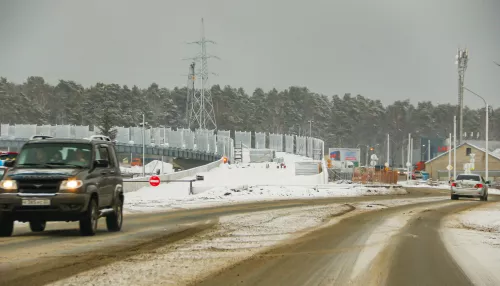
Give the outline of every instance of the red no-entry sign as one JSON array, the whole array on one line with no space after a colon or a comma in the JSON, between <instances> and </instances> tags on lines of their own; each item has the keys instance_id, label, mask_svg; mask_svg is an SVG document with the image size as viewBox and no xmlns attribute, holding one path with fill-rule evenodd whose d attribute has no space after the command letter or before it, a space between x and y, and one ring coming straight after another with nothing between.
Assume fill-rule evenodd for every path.
<instances>
[{"instance_id":1,"label":"red no-entry sign","mask_svg":"<svg viewBox=\"0 0 500 286\"><path fill-rule=\"evenodd\" d=\"M154 187L158 186L160 183L160 178L157 176L151 176L149 180L150 185Z\"/></svg>"}]
</instances>

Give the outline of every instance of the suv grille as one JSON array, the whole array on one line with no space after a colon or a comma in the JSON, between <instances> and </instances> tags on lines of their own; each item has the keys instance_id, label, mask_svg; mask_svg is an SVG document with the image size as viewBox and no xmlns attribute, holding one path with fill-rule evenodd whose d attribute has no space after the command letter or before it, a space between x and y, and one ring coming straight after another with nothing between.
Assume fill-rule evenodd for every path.
<instances>
[{"instance_id":1,"label":"suv grille","mask_svg":"<svg viewBox=\"0 0 500 286\"><path fill-rule=\"evenodd\" d=\"M59 190L60 185L62 181L63 180L18 180L17 183L19 192L22 193L57 193Z\"/></svg>"}]
</instances>

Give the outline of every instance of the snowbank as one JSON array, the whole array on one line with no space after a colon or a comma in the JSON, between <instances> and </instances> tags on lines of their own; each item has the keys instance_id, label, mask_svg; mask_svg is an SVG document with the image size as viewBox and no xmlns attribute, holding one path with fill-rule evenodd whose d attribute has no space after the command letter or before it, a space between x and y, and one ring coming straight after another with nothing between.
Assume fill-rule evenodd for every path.
<instances>
[{"instance_id":1,"label":"snowbank","mask_svg":"<svg viewBox=\"0 0 500 286\"><path fill-rule=\"evenodd\" d=\"M442 240L450 253L475 285L500 285L500 272L497 271L500 264L500 203L493 204L484 204L480 207L466 211L450 217L445 220L444 227L441 231Z\"/></svg>"},{"instance_id":2,"label":"snowbank","mask_svg":"<svg viewBox=\"0 0 500 286\"><path fill-rule=\"evenodd\" d=\"M434 186L432 186L426 181L418 181L414 180L410 181L401 181L397 183L405 188L423 188L421 187L436 189L450 189L450 185L446 182L439 182L438 185Z\"/></svg>"},{"instance_id":3,"label":"snowbank","mask_svg":"<svg viewBox=\"0 0 500 286\"><path fill-rule=\"evenodd\" d=\"M154 160L149 163L145 165L145 170L146 174L156 174L156 171L159 170L161 174L165 174L172 173L174 172L172 164L164 162L158 160ZM131 174L141 174L142 172L142 166L133 166L131 167L120 167L122 173Z\"/></svg>"},{"instance_id":4,"label":"snowbank","mask_svg":"<svg viewBox=\"0 0 500 286\"><path fill-rule=\"evenodd\" d=\"M282 157L287 167L283 169L276 163L262 163L224 164L207 172L200 172L195 174L204 176L204 181L193 181L193 195L190 195L190 184L186 182L177 182L161 184L157 187L145 187L135 192L126 193L125 210L131 212L158 211L177 208L186 208L205 207L231 203L288 199L338 197L374 195L379 194L406 194L407 192L403 189L365 187L358 184L324 184L323 174L308 176L295 176L294 163L298 161L312 160L301 156L281 152L277 152L277 157ZM182 178L184 179L194 179L194 176Z\"/></svg>"}]
</instances>

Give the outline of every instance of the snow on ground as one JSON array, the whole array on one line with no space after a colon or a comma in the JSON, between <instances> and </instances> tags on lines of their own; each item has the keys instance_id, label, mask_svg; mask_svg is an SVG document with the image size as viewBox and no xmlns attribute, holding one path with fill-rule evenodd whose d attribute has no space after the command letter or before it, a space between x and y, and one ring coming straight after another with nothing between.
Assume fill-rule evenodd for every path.
<instances>
[{"instance_id":1,"label":"snow on ground","mask_svg":"<svg viewBox=\"0 0 500 286\"><path fill-rule=\"evenodd\" d=\"M218 226L208 231L193 237L159 248L147 253L143 253L119 262L82 273L76 276L55 282L49 285L55 286L64 285L169 285L186 285L255 255L286 240L295 238L315 229L336 223L348 216L394 206L403 205L419 202L444 200L443 198L435 198L385 200L373 202L363 202L350 204L357 209L346 215L335 217L351 208L349 205L335 204L320 206L300 207L225 216L220 218ZM375 231L393 231L397 227L401 227L401 222L387 224L385 229L378 229ZM375 257L374 249L370 249L369 256ZM383 243L379 237L376 243ZM359 267L367 266L361 263Z\"/></svg>"},{"instance_id":2,"label":"snow on ground","mask_svg":"<svg viewBox=\"0 0 500 286\"><path fill-rule=\"evenodd\" d=\"M163 174L173 173L174 172L172 164L164 162L158 160L154 160L145 165L145 173L148 174L155 174L157 170L160 170L160 173ZM130 167L120 167L121 172L127 174L142 174L142 166L134 166Z\"/></svg>"},{"instance_id":3,"label":"snow on ground","mask_svg":"<svg viewBox=\"0 0 500 286\"><path fill-rule=\"evenodd\" d=\"M383 194L408 194L405 190L400 188L368 187L357 184L321 184L321 175L305 176L295 176L294 163L298 161L311 160L311 159L296 155L278 152L276 157L283 157L287 168L279 168L277 163L250 163L223 165L208 172L197 174L204 176L204 180L193 182L193 195L189 195L189 182L177 182L161 184L157 187L145 187L136 192L126 193L125 202L125 211L130 212L138 212L159 211L180 208L186 208L205 207L231 203L285 199L338 197L372 195ZM184 179L193 179L192 176Z\"/></svg>"},{"instance_id":4,"label":"snow on ground","mask_svg":"<svg viewBox=\"0 0 500 286\"><path fill-rule=\"evenodd\" d=\"M500 265L500 203L488 203L476 208L451 216L445 220L441 235L446 246L449 252L470 278L474 285L500 285L500 273L497 266Z\"/></svg>"},{"instance_id":5,"label":"snow on ground","mask_svg":"<svg viewBox=\"0 0 500 286\"><path fill-rule=\"evenodd\" d=\"M446 182L439 182L438 185L434 186L429 185L429 182L422 180L413 180L409 181L400 181L397 183L406 188L413 188L411 187L421 188L423 187L435 189L450 189L450 185Z\"/></svg>"},{"instance_id":6,"label":"snow on ground","mask_svg":"<svg viewBox=\"0 0 500 286\"><path fill-rule=\"evenodd\" d=\"M168 192L162 193L149 190L144 190L126 194L126 203L125 210L132 212L140 212L159 211L180 208L189 208L206 207L234 203L275 200L313 198L342 197L364 196L386 194L393 194L404 195L408 192L401 188L380 188L366 187L359 185L354 184L350 185L341 185L299 186L280 186L260 185L236 187L217 187L205 192L193 195L189 195L182 197L171 197Z\"/></svg>"},{"instance_id":7,"label":"snow on ground","mask_svg":"<svg viewBox=\"0 0 500 286\"><path fill-rule=\"evenodd\" d=\"M489 188L488 190L488 194L500 195L500 190L498 189L493 188Z\"/></svg>"}]
</instances>

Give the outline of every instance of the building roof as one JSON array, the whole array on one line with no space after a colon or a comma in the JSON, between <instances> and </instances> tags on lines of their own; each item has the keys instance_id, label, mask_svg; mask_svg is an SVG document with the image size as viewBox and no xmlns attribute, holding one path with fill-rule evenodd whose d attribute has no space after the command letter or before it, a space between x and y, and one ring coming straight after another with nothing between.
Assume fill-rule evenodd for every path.
<instances>
[{"instance_id":1,"label":"building roof","mask_svg":"<svg viewBox=\"0 0 500 286\"><path fill-rule=\"evenodd\" d=\"M469 141L467 141L461 144L456 147L457 149L465 145L467 145L476 149L484 153L486 153L486 151L485 149L473 144ZM437 159L446 155L454 149L452 149L435 157L425 162L427 164ZM500 155L496 153L494 153L490 151L489 154L489 156L493 157L499 160L500 160Z\"/></svg>"},{"instance_id":2,"label":"building roof","mask_svg":"<svg viewBox=\"0 0 500 286\"><path fill-rule=\"evenodd\" d=\"M484 140L465 140L463 141L469 143L473 146L476 146L484 150L486 150L486 141ZM497 149L500 149L500 141L495 141L489 140L488 143L488 147L489 151L493 151Z\"/></svg>"}]
</instances>

